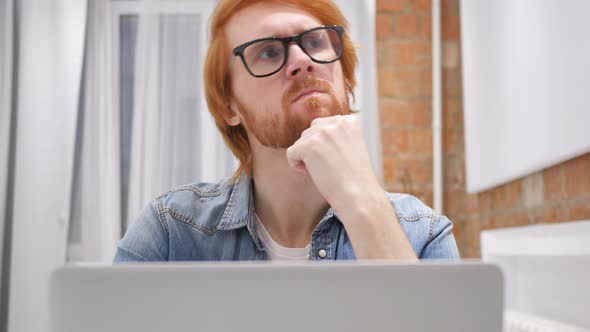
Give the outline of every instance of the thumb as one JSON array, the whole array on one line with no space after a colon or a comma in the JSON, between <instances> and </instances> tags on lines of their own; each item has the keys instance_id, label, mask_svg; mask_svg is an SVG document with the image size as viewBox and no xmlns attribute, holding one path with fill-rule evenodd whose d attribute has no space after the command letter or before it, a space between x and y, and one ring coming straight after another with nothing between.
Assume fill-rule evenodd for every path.
<instances>
[{"instance_id":1,"label":"thumb","mask_svg":"<svg viewBox=\"0 0 590 332\"><path fill-rule=\"evenodd\" d=\"M301 154L302 151L301 146L296 143L290 147L286 151L287 161L289 165L297 171L305 174L309 174L307 169L303 160L303 156Z\"/></svg>"}]
</instances>

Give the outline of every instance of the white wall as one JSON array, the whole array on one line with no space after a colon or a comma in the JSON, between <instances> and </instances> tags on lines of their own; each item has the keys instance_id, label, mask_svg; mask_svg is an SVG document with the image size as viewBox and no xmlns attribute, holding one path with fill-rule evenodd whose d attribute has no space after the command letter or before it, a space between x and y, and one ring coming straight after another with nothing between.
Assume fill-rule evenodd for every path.
<instances>
[{"instance_id":1,"label":"white wall","mask_svg":"<svg viewBox=\"0 0 590 332\"><path fill-rule=\"evenodd\" d=\"M42 332L48 330L48 279L51 271L64 264L71 179L76 117L82 59L86 2L77 0L21 0L20 5L20 41L18 70L19 74L17 105L18 109L18 124L16 142L14 207L13 223L10 307L8 328L9 332L32 331Z\"/></svg>"},{"instance_id":2,"label":"white wall","mask_svg":"<svg viewBox=\"0 0 590 332\"><path fill-rule=\"evenodd\" d=\"M481 251L483 260L500 266L503 270L505 282L505 305L506 309L533 314L579 326L590 328L590 317L587 312L590 305L590 289L587 285L590 275L590 220L556 224L536 225L483 231L481 235Z\"/></svg>"},{"instance_id":3,"label":"white wall","mask_svg":"<svg viewBox=\"0 0 590 332\"><path fill-rule=\"evenodd\" d=\"M590 91L590 45L588 34L590 30L590 1L584 0L505 0L483 1L461 0L461 15L462 45L467 187L469 192L481 191L540 170L590 151L590 135L588 129L590 122L590 108L587 95Z\"/></svg>"}]
</instances>

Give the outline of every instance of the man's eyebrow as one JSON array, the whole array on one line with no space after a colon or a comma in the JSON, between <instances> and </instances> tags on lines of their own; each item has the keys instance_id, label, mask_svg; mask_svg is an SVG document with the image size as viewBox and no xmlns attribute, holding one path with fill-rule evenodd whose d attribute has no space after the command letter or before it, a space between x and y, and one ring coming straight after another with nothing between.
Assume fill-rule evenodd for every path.
<instances>
[{"instance_id":1,"label":"man's eyebrow","mask_svg":"<svg viewBox=\"0 0 590 332\"><path fill-rule=\"evenodd\" d=\"M274 37L287 37L298 34L304 31L306 31L322 25L314 24L306 24L296 29L290 29L290 27L281 26L277 26L275 23L271 25L264 25L261 27L259 29L252 40L257 39L267 38Z\"/></svg>"}]
</instances>

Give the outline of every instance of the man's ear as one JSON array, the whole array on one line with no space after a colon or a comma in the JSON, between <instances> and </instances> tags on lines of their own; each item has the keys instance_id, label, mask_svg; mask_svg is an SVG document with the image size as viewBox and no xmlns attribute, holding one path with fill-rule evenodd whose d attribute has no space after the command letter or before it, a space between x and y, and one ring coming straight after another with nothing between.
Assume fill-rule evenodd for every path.
<instances>
[{"instance_id":1,"label":"man's ear","mask_svg":"<svg viewBox=\"0 0 590 332\"><path fill-rule=\"evenodd\" d=\"M228 105L228 109L229 111L224 117L225 122L230 126L236 126L238 125L242 122L241 117L239 110L235 101L231 100Z\"/></svg>"}]
</instances>

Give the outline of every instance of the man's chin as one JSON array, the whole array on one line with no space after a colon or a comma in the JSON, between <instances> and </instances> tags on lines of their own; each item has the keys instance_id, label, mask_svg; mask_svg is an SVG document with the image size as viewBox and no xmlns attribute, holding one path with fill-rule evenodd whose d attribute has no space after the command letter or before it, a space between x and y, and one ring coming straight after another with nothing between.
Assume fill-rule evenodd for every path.
<instances>
[{"instance_id":1,"label":"man's chin","mask_svg":"<svg viewBox=\"0 0 590 332\"><path fill-rule=\"evenodd\" d=\"M295 115L312 119L322 117L327 117L333 115L334 112L331 109L333 108L332 104L324 101L317 97L307 98L304 103L298 103L291 106L290 110L289 110L292 116L296 116Z\"/></svg>"}]
</instances>

